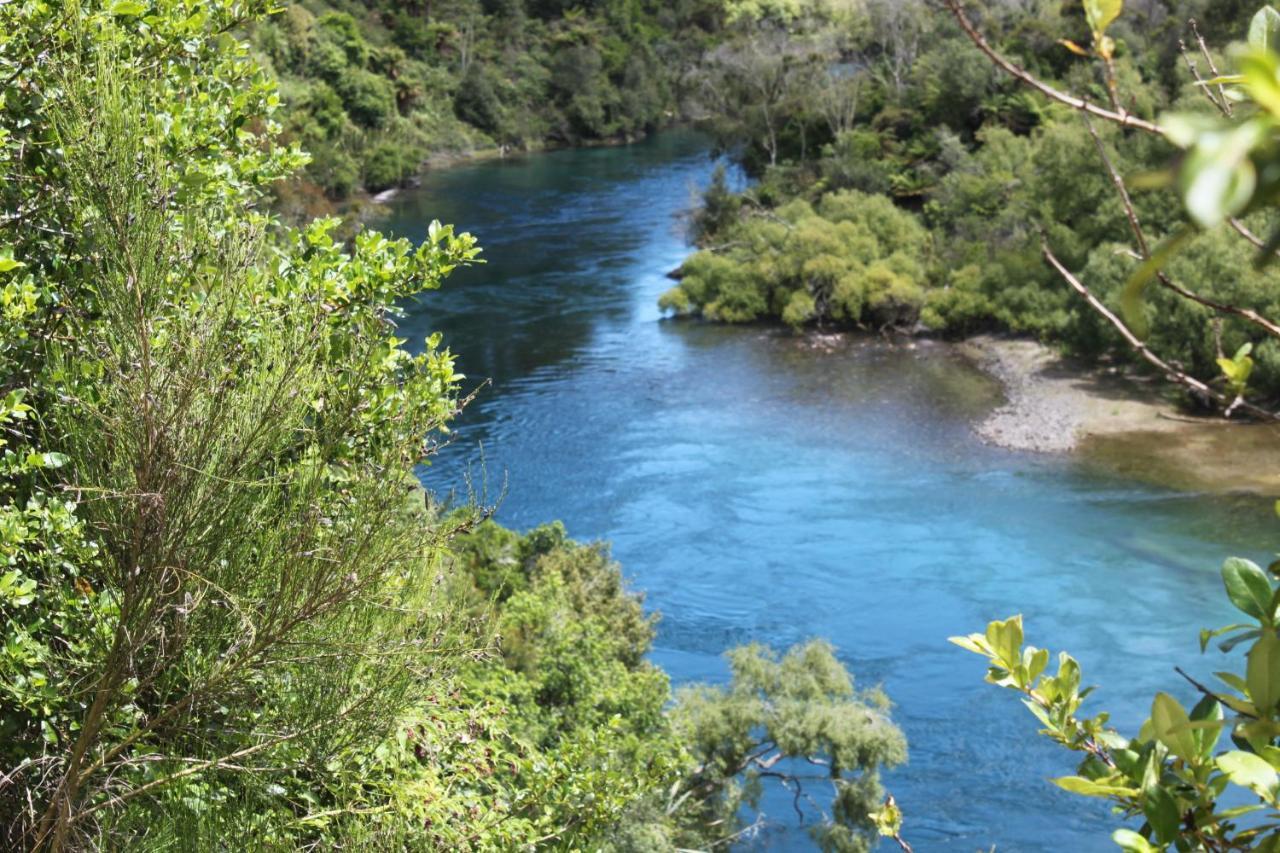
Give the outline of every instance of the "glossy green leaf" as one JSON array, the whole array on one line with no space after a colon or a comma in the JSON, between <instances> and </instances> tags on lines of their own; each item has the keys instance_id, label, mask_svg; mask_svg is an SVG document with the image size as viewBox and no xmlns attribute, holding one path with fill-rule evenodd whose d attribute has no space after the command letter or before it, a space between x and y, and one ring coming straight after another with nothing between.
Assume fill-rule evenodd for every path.
<instances>
[{"instance_id":1,"label":"glossy green leaf","mask_svg":"<svg viewBox=\"0 0 1280 853\"><path fill-rule=\"evenodd\" d=\"M1247 693L1247 682L1237 674L1228 672L1214 672L1216 676L1225 683L1242 693Z\"/></svg>"},{"instance_id":2,"label":"glossy green leaf","mask_svg":"<svg viewBox=\"0 0 1280 853\"><path fill-rule=\"evenodd\" d=\"M1261 636L1248 653L1246 680L1252 702L1259 711L1269 714L1280 701L1280 641L1273 632L1267 631Z\"/></svg>"},{"instance_id":3,"label":"glossy green leaf","mask_svg":"<svg viewBox=\"0 0 1280 853\"><path fill-rule=\"evenodd\" d=\"M1087 20L1092 31L1096 34L1102 34L1119 16L1123 7L1123 0L1084 0L1083 4Z\"/></svg>"},{"instance_id":4,"label":"glossy green leaf","mask_svg":"<svg viewBox=\"0 0 1280 853\"><path fill-rule=\"evenodd\" d=\"M1140 793L1138 789L1132 787L1098 782L1079 776L1070 776L1052 779L1055 785L1069 792L1086 796L1105 798L1116 797L1135 797Z\"/></svg>"},{"instance_id":5,"label":"glossy green leaf","mask_svg":"<svg viewBox=\"0 0 1280 853\"><path fill-rule=\"evenodd\" d=\"M1154 786L1143 793L1143 812L1161 844L1170 844L1177 839L1181 822L1181 813L1177 801L1165 786Z\"/></svg>"},{"instance_id":6,"label":"glossy green leaf","mask_svg":"<svg viewBox=\"0 0 1280 853\"><path fill-rule=\"evenodd\" d=\"M1162 692L1157 694L1153 701L1151 713L1151 721L1153 736L1168 748L1171 753L1185 760L1195 763L1199 761L1199 751L1195 736L1190 729L1190 720L1188 714L1178 701L1170 695Z\"/></svg>"},{"instance_id":7,"label":"glossy green leaf","mask_svg":"<svg viewBox=\"0 0 1280 853\"><path fill-rule=\"evenodd\" d=\"M1207 723L1212 725L1200 728L1193 728L1193 736L1198 745L1199 753L1202 759L1207 760L1211 758L1219 740L1222 732L1224 717L1221 703L1211 696L1205 696L1193 707L1189 715L1193 725Z\"/></svg>"},{"instance_id":8,"label":"glossy green leaf","mask_svg":"<svg viewBox=\"0 0 1280 853\"><path fill-rule=\"evenodd\" d=\"M969 651L985 656L989 656L992 652L984 636L980 634L973 634L965 636L955 636L947 638L949 642Z\"/></svg>"},{"instance_id":9,"label":"glossy green leaf","mask_svg":"<svg viewBox=\"0 0 1280 853\"><path fill-rule=\"evenodd\" d=\"M1118 829L1112 835L1112 839L1120 848L1128 853L1154 853L1157 849L1142 836L1130 829Z\"/></svg>"},{"instance_id":10,"label":"glossy green leaf","mask_svg":"<svg viewBox=\"0 0 1280 853\"><path fill-rule=\"evenodd\" d=\"M1270 52L1261 52L1255 51L1239 59L1240 69L1244 80L1243 85L1250 96L1265 110L1273 114L1280 114L1280 67L1277 63L1277 56Z\"/></svg>"},{"instance_id":11,"label":"glossy green leaf","mask_svg":"<svg viewBox=\"0 0 1280 853\"><path fill-rule=\"evenodd\" d=\"M1210 641L1219 636L1237 631L1248 629L1253 627L1247 624L1238 623L1216 629L1202 629L1199 634L1200 648L1202 653L1207 650Z\"/></svg>"},{"instance_id":12,"label":"glossy green leaf","mask_svg":"<svg viewBox=\"0 0 1280 853\"><path fill-rule=\"evenodd\" d=\"M1273 623L1272 603L1274 594L1271 583L1261 568L1251 561L1243 558L1231 557L1224 562L1221 572L1228 598L1238 609L1268 625Z\"/></svg>"},{"instance_id":13,"label":"glossy green leaf","mask_svg":"<svg viewBox=\"0 0 1280 853\"><path fill-rule=\"evenodd\" d=\"M1270 764L1260 757L1251 753L1240 751L1230 751L1217 757L1215 764L1234 784L1247 788L1270 800L1274 800L1277 783L1277 772Z\"/></svg>"},{"instance_id":14,"label":"glossy green leaf","mask_svg":"<svg viewBox=\"0 0 1280 853\"><path fill-rule=\"evenodd\" d=\"M1011 669L1020 663L1021 650L1023 638L1022 617L1018 615L1008 619L989 623L986 633L986 639L994 652L997 660L1007 667Z\"/></svg>"}]
</instances>

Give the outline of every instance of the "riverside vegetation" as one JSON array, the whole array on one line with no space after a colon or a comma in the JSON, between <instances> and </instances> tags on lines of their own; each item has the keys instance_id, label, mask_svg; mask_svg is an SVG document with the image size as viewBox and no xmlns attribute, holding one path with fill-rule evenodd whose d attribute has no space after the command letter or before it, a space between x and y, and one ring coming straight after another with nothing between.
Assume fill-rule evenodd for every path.
<instances>
[{"instance_id":1,"label":"riverside vegetation","mask_svg":"<svg viewBox=\"0 0 1280 853\"><path fill-rule=\"evenodd\" d=\"M1093 59L1106 97L1101 102L1067 93L1005 56L983 36L960 0L944 0L960 28L991 63L1053 102L1075 109L1096 147L1102 177L1110 181L1132 242L1131 263L1111 310L1091 289L1107 272L1091 257L1078 275L1056 253L1056 239L1067 239L1046 227L1040 253L1051 269L1141 358L1203 403L1270 419L1275 415L1245 398L1254 388L1254 339L1246 339L1232 357L1222 352L1223 316L1236 320L1266 347L1280 334L1271 318L1248 303L1248 290L1216 291L1206 298L1201 277L1188 288L1178 271L1203 271L1203 256L1180 268L1186 247L1206 235L1227 235L1259 274L1273 265L1280 235L1273 227L1264 241L1251 228L1269 224L1276 200L1277 124L1280 120L1280 11L1265 5L1249 18L1246 38L1223 63L1200 41L1200 55L1214 76L1202 77L1191 54L1184 55L1200 97L1213 111L1165 111L1152 121L1131 112L1130 85L1118 67L1119 42L1111 34L1125 10L1121 0L1083 0L1088 40L1063 42L1072 54ZM1280 850L1280 635L1280 560L1264 569L1247 559L1230 558L1220 570L1227 598L1248 620L1199 633L1202 653L1217 639L1222 654L1247 646L1243 662L1217 673L1212 687L1176 669L1200 697L1190 710L1165 691L1153 696L1149 718L1128 737L1110 726L1108 713L1082 711L1092 688L1082 689L1081 667L1067 652L1059 654L1056 675L1047 673L1050 651L1025 644L1021 616L991 622L984 632L952 638L952 642L989 660L987 682L1015 691L1043 727L1040 733L1082 757L1076 774L1054 780L1065 791L1109 801L1131 824L1112 833L1116 845L1130 852ZM1094 123L1107 122L1129 135L1163 138L1181 151L1162 181L1181 202L1165 236L1150 231L1152 211L1138 207L1129 190L1132 181L1114 160ZM1216 389L1156 354L1175 346L1157 330L1188 321L1178 308L1195 308L1193 331L1213 330L1221 376ZM878 815L884 834L899 838L901 814L888 807ZM1146 296L1156 282L1163 299L1155 311Z\"/></svg>"},{"instance_id":2,"label":"riverside vegetation","mask_svg":"<svg viewBox=\"0 0 1280 853\"><path fill-rule=\"evenodd\" d=\"M797 763L817 764L830 792L814 838L825 850L866 850L876 830L910 849L877 771L905 760L906 746L880 690L859 688L829 646L817 640L781 653L753 645L730 652L730 683L672 690L646 658L655 625L602 546L575 543L554 523L519 535L486 520L484 508L440 506L414 476L465 401L452 355L435 336L412 348L394 332L402 307L480 256L472 237L435 224L421 247L367 232L339 242L332 219L290 228L271 211L300 169L332 195L403 180L418 165L403 154L453 131L506 145L623 136L658 120L671 67L644 52L688 38L710 124L763 178L745 197L714 185L697 225L704 246L665 305L735 322L777 315L787 322L1028 330L1094 355L1136 341L1139 356L1167 353L1162 371L1209 405L1262 415L1278 381L1264 257L1273 231L1280 12L1258 11L1241 55L1178 54L1173 32L1194 11L1210 43L1226 43L1249 19L1234 3L1122 11L1119 0L1001 6L976 26L954 1L955 29L913 3L821 4L747 2L678 8L608 3L585 14L553 4L308 7L277 15L257 0L0 5L0 306L4 441L0 589L0 844L20 849L208 849L236 838L259 848L648 850L727 846L748 830L763 784L802 785ZM1132 739L1079 712L1087 693L1069 655L1047 676L1048 652L1024 646L1017 616L957 642L991 660L990 681L1019 691L1052 738L1085 756L1064 789L1113 801L1132 824L1115 835L1125 850L1276 849L1280 592L1263 568L1234 559L1223 570L1228 597L1252 621L1226 628L1225 652L1249 643L1246 667L1189 712L1164 693ZM1130 197L1124 175L1164 170L1167 188ZM1204 61L1217 79L1179 85L1178 64ZM1031 94L989 70L1009 50L1021 58L1002 67L1048 97ZM517 23L530 34L528 55L497 47Z\"/></svg>"},{"instance_id":3,"label":"riverside vegetation","mask_svg":"<svg viewBox=\"0 0 1280 853\"><path fill-rule=\"evenodd\" d=\"M408 3L373 0L310 0L286 6L279 14L258 20L250 30L252 49L281 84L284 138L301 142L314 157L299 176L276 188L281 207L299 215L343 200L362 187L374 192L399 185L416 174L430 156L633 139L672 121L685 107L689 73L721 27L724 15L719 0L682 0L673 4L639 0L603 0L586 4L547 0L420 0Z\"/></svg>"},{"instance_id":4,"label":"riverside vegetation","mask_svg":"<svg viewBox=\"0 0 1280 853\"><path fill-rule=\"evenodd\" d=\"M1167 114L1187 115L1193 137L1220 116L1217 87L1202 84L1233 64L1226 47L1245 35L1253 9L1217 2L1134 3L1108 27L1109 53L1105 63L1094 56L1086 3L974 3L985 44L1029 77L1109 110L1116 97L1128 123L1082 122L1078 107L1044 96L982 55L952 15L938 14L919 0L891 5L745 4L704 68L707 75L769 82L734 90L737 108L720 112L709 124L727 150L735 150L759 181L744 192L732 193L723 179L710 187L693 228L702 250L689 259L661 303L665 310L725 322L781 321L792 326L929 332L951 338L996 330L1031 335L1081 359L1146 364L1116 328L1076 294L1042 256L1043 243L1115 312L1137 266L1128 213L1135 212L1153 249L1175 233L1181 249L1164 260L1164 278L1199 298L1191 301L1162 283L1148 294L1145 344L1177 368L1234 400L1232 373L1219 364L1249 346L1250 388L1265 403L1280 397L1280 341L1246 314L1276 317L1280 307L1270 275L1231 229L1183 228L1188 219L1177 196L1189 186L1169 174L1186 140L1131 129ZM1242 228L1266 238L1276 230L1275 212L1257 204L1231 212ZM1101 149L1116 174L1144 178L1129 188L1127 209L1098 153ZM1195 403L1207 402L1203 391L1191 391Z\"/></svg>"},{"instance_id":5,"label":"riverside vegetation","mask_svg":"<svg viewBox=\"0 0 1280 853\"><path fill-rule=\"evenodd\" d=\"M463 403L453 356L434 335L411 350L394 328L403 306L479 256L473 238L436 223L420 247L369 232L339 243L331 219L288 228L269 211L269 190L309 161L284 135L277 88L236 34L267 26L268 5L254 0L0 5L1 334L4 501L0 502L0 845L7 849L208 849L229 844L257 849L515 849L543 846L644 850L726 844L746 828L764 783L801 784L791 759L819 761L830 792L826 820L812 830L828 849L866 849L880 793L877 769L905 759L905 745L880 691L857 688L828 645L815 641L782 654L753 645L732 652L730 684L671 692L665 675L645 661L654 626L602 547L575 544L554 524L520 536L483 520L483 509L439 506L414 477Z\"/></svg>"}]
</instances>

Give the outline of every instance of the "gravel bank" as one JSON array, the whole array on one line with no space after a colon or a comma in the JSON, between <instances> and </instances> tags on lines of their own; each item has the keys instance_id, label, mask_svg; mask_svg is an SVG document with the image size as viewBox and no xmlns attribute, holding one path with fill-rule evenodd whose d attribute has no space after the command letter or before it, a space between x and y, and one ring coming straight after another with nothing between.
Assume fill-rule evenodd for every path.
<instances>
[{"instance_id":1,"label":"gravel bank","mask_svg":"<svg viewBox=\"0 0 1280 853\"><path fill-rule=\"evenodd\" d=\"M1192 418L1178 412L1161 394L1165 386L1071 365L1035 341L984 336L961 343L961 349L1004 384L1006 401L975 426L977 433L990 443L1012 449L1045 453L1074 452L1085 463L1127 476L1178 489L1221 492L1248 492L1280 497L1280 427L1270 424L1242 424L1218 418Z\"/></svg>"}]
</instances>

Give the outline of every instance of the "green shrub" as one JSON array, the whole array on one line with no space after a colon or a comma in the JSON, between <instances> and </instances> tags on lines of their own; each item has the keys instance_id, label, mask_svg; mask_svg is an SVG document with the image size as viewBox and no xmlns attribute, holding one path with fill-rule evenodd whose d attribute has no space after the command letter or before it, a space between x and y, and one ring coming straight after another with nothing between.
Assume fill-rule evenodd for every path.
<instances>
[{"instance_id":1,"label":"green shrub","mask_svg":"<svg viewBox=\"0 0 1280 853\"><path fill-rule=\"evenodd\" d=\"M364 163L364 186L374 192L400 185L417 171L419 164L406 146L393 142L383 142L368 154Z\"/></svg>"},{"instance_id":2,"label":"green shrub","mask_svg":"<svg viewBox=\"0 0 1280 853\"><path fill-rule=\"evenodd\" d=\"M889 199L853 191L844 191L824 196L815 208L804 201L792 201L767 218L749 218L719 234L728 246L723 251L699 251L682 266L680 283L661 297L660 307L681 314L696 313L723 322L747 322L768 317L780 318L793 326L830 321L845 325L908 326L915 322L925 301L930 237L914 215L897 209Z\"/></svg>"},{"instance_id":3,"label":"green shrub","mask_svg":"<svg viewBox=\"0 0 1280 853\"><path fill-rule=\"evenodd\" d=\"M394 85L390 81L372 72L359 68L347 68L332 83L353 121L367 128L380 128L386 126L397 113Z\"/></svg>"}]
</instances>

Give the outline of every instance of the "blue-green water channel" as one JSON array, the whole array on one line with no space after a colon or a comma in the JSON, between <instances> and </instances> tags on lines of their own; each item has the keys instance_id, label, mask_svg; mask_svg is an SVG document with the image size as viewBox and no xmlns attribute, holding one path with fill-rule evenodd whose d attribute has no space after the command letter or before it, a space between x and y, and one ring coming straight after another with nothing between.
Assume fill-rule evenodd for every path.
<instances>
[{"instance_id":1,"label":"blue-green water channel","mask_svg":"<svg viewBox=\"0 0 1280 853\"><path fill-rule=\"evenodd\" d=\"M1171 670L1176 663L1207 676L1222 660L1198 655L1196 629L1231 621L1216 569L1227 553L1264 554L1273 547L1274 518L1262 500L1186 495L1108 477L1067 458L1037 457L983 446L969 425L995 402L998 389L942 344L896 347L853 339L814 341L763 328L726 328L662 319L654 303L688 250L680 217L714 168L701 138L680 131L625 148L567 151L438 171L395 199L383 229L418 239L434 217L477 234L489 263L458 275L416 307L405 329L414 339L441 329L471 380L491 379L426 478L434 489L465 491L465 477L494 499L506 487L498 518L519 529L560 518L578 539L607 539L634 584L663 616L653 658L678 682L724 679L723 650L752 639L782 647L814 636L830 638L862 684L884 682L910 743L910 763L885 779L906 811L908 835L918 851L1108 850L1111 821L1104 807L1059 792L1047 779L1072 772L1071 758L1035 736L1036 724L1014 697L982 683L982 662L945 642L947 636L981 629L989 619L1024 612L1030 642L1073 651L1118 725L1131 731L1147 716L1151 694L1164 688L1190 702L1192 694ZM772 827L749 844L750 849L807 850L812 846L784 794L765 801Z\"/></svg>"}]
</instances>

